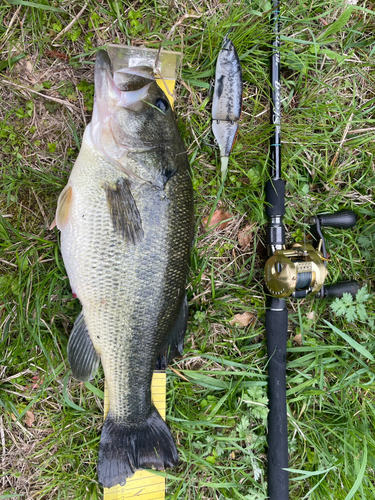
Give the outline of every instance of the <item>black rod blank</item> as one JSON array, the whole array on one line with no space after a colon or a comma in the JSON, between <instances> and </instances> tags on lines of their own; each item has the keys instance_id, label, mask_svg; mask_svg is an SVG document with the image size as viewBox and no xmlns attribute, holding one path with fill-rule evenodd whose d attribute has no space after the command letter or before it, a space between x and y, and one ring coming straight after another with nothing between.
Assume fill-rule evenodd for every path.
<instances>
[{"instance_id":1,"label":"black rod blank","mask_svg":"<svg viewBox=\"0 0 375 500\"><path fill-rule=\"evenodd\" d=\"M270 500L289 500L289 474L284 469L288 467L288 447L286 397L286 358L288 315L285 300L270 297L267 302L266 311L266 329L269 377L268 382L269 405L268 424L268 492ZM282 219L285 212L284 183L281 179L281 106L279 17L279 0L273 0L273 10L271 16L271 24L274 37L271 58L271 122L273 129L270 141L270 179L266 185L266 211L269 221L267 232L267 245L270 253L285 247L285 231Z\"/></svg>"},{"instance_id":2,"label":"black rod blank","mask_svg":"<svg viewBox=\"0 0 375 500\"><path fill-rule=\"evenodd\" d=\"M270 143L270 155L271 177L275 180L280 179L281 175L281 150L280 127L281 119L280 66L280 58L279 13L279 0L273 0L273 9L271 15L271 24L274 36L272 43L273 47L271 57L271 124L274 125Z\"/></svg>"}]
</instances>

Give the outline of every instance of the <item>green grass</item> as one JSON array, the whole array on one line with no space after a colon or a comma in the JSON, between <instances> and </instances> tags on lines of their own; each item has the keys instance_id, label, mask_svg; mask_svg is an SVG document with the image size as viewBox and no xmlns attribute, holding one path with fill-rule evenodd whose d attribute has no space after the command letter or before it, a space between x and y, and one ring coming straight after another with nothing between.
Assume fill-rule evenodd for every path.
<instances>
[{"instance_id":1,"label":"green grass","mask_svg":"<svg viewBox=\"0 0 375 500\"><path fill-rule=\"evenodd\" d=\"M95 471L102 420L102 371L91 386L76 383L69 375L66 352L69 333L81 306L73 299L59 249L59 232L48 229L54 218L57 198L76 159L85 125L90 121L93 95L93 64L97 47L114 42L179 50L183 47L184 62L177 88L176 112L192 165L196 205L196 232L188 291L190 314L185 356L173 365L188 381L168 369L168 421L177 442L182 463L168 474L168 499L262 500L267 497L266 444L267 365L264 322L265 297L263 279L265 228L264 186L266 181L269 137L269 3L260 0L224 3L194 1L184 4L144 1L134 2L89 0L83 12L83 2L7 0L0 5L0 471L0 498L89 499L103 498ZM329 282L355 278L370 291L374 277L374 233L375 12L371 3L360 0L350 14L344 1L295 1L282 4L282 111L283 175L287 183L286 227L289 242L306 237L308 216L345 207L354 209L360 219L353 230L327 230ZM375 364L367 355L375 356L373 296L365 303L368 319L349 322L318 299L290 302L287 371L291 499L373 499L375 488ZM209 88L222 38L229 28L243 66L244 102L240 130L229 165L228 177L220 194L220 158L211 131ZM201 224L215 204L233 214L234 220L221 232L204 233ZM237 241L238 231L249 223L254 227L254 242L243 251ZM235 314L247 311L254 315L254 322L243 329L230 323ZM303 345L293 340L301 333Z\"/></svg>"}]
</instances>

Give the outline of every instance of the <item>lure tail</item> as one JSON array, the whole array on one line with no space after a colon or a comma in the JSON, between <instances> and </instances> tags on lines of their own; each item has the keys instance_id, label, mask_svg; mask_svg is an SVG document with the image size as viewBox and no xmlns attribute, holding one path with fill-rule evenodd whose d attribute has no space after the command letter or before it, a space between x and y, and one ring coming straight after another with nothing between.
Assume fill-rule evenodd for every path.
<instances>
[{"instance_id":1,"label":"lure tail","mask_svg":"<svg viewBox=\"0 0 375 500\"><path fill-rule=\"evenodd\" d=\"M127 479L131 477L137 469L153 468L159 470L175 466L178 462L178 454L173 439L167 426L156 409L152 406L152 411L148 419L135 425L131 425L115 421L110 412L104 422L99 449L98 470L99 483L104 487L109 488L119 484L125 484Z\"/></svg>"}]
</instances>

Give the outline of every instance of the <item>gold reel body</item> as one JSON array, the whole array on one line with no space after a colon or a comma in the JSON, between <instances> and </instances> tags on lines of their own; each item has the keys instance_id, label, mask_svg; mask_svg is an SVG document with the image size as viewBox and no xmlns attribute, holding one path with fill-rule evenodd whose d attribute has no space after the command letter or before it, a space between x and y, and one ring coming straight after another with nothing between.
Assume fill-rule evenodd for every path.
<instances>
[{"instance_id":1,"label":"gold reel body","mask_svg":"<svg viewBox=\"0 0 375 500\"><path fill-rule=\"evenodd\" d=\"M265 279L267 287L273 296L279 298L284 298L290 296L298 290L305 290L309 293L315 293L319 291L323 285L327 274L327 270L325 266L323 254L318 250L314 249L312 245L308 243L295 243L291 249L276 250L272 256L267 261L265 267Z\"/></svg>"}]
</instances>

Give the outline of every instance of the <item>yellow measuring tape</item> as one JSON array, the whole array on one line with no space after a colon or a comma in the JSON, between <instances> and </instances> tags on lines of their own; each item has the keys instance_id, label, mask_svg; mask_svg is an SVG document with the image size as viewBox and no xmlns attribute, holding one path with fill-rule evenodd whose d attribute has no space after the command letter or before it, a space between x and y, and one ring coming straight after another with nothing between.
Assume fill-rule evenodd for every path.
<instances>
[{"instance_id":1,"label":"yellow measuring tape","mask_svg":"<svg viewBox=\"0 0 375 500\"><path fill-rule=\"evenodd\" d=\"M157 78L156 81L159 86L164 92L170 103L173 109L174 100L173 95L174 95L175 81L176 80L167 79L169 80L164 80Z\"/></svg>"},{"instance_id":2,"label":"yellow measuring tape","mask_svg":"<svg viewBox=\"0 0 375 500\"><path fill-rule=\"evenodd\" d=\"M155 474L151 471L147 470L136 471L132 478L128 479L125 486L117 485L111 488L104 488L104 500L127 500L131 499L144 500L165 500L165 490L166 482L164 477ZM166 373L163 371L155 371L153 376L151 388L153 402L155 406L164 420L166 416ZM104 419L109 411L109 404L108 393L105 389L104 402Z\"/></svg>"},{"instance_id":3,"label":"yellow measuring tape","mask_svg":"<svg viewBox=\"0 0 375 500\"><path fill-rule=\"evenodd\" d=\"M135 472L134 476L127 481L125 486L117 485L111 488L104 488L104 500L128 500L132 499L141 500L165 500L165 493L166 481L164 477L155 474L149 470L141 470ZM153 377L151 386L152 400L164 421L166 417L166 373L163 371L155 371ZM156 81L165 93L172 107L173 107L173 93L175 85L175 80L165 80L157 79ZM109 403L108 392L105 385L104 402L104 420L109 412ZM170 93L166 90L166 86Z\"/></svg>"}]
</instances>

